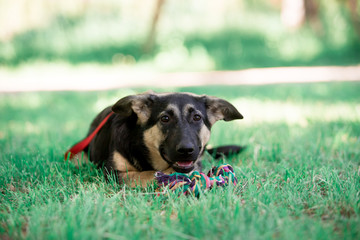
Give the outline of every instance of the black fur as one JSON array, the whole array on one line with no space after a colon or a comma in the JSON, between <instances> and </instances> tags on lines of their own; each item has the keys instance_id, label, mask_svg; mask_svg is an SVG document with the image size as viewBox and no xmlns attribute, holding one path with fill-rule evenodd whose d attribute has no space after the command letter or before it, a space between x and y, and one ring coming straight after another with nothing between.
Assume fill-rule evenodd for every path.
<instances>
[{"instance_id":1,"label":"black fur","mask_svg":"<svg viewBox=\"0 0 360 240\"><path fill-rule=\"evenodd\" d=\"M89 159L100 167L104 167L109 172L116 170L113 159L114 152L118 152L139 172L165 170L155 168L151 152L144 139L145 132L155 126L161 133L164 138L159 146L158 151L165 162L176 171L185 172L189 172L195 169L200 170L201 166L200 158L204 151L206 143L201 142L202 136L199 135L204 125L209 132L215 121L220 120L230 121L236 119L241 119L242 115L229 103L224 100L212 97L178 93L166 94L145 93L144 94L129 96L121 99L114 105L105 109L99 113L92 123L89 130L90 135L100 123L111 111L115 112L97 134L85 151L89 153ZM175 106L174 110L170 106ZM192 166L190 162L194 163Z\"/></svg>"}]
</instances>

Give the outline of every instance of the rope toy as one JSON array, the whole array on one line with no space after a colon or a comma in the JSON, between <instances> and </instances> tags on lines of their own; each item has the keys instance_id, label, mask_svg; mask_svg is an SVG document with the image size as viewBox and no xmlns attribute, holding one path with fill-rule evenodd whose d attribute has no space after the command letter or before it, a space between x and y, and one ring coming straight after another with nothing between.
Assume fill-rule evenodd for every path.
<instances>
[{"instance_id":1,"label":"rope toy","mask_svg":"<svg viewBox=\"0 0 360 240\"><path fill-rule=\"evenodd\" d=\"M192 194L196 197L199 197L201 192L212 189L215 186L219 186L223 187L228 186L231 182L235 187L238 181L236 177L232 166L228 164L222 164L214 167L209 171L207 175L201 172L195 171L190 175L182 173L175 173L168 175L161 172L155 172L155 178L160 186L157 190L161 190L161 186L166 187L171 190L179 194L188 195Z\"/></svg>"}]
</instances>

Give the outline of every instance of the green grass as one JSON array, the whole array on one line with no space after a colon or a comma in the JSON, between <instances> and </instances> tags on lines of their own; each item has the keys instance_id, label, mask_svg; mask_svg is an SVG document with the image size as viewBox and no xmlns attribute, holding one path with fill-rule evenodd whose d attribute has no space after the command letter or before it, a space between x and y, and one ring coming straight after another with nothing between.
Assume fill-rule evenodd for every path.
<instances>
[{"instance_id":1,"label":"green grass","mask_svg":"<svg viewBox=\"0 0 360 240\"><path fill-rule=\"evenodd\" d=\"M242 121L227 123L217 123L214 127L211 141L212 145L235 143L249 146L244 153L224 160L234 166L240 183L234 188L216 189L203 195L198 199L190 197L178 197L170 193L160 197L152 194L153 189L131 189L105 181L101 171L90 165L76 169L73 165L63 161L63 153L72 144L84 136L91 120L100 109L114 102L118 98L144 89L131 89L100 92L56 92L5 94L0 95L0 238L9 239L168 239L360 239L360 94L360 82L347 83L326 83L225 87L221 86L174 89L180 91L189 91L214 95L225 98L234 103L245 117ZM218 164L208 157L207 166Z\"/></svg>"}]
</instances>

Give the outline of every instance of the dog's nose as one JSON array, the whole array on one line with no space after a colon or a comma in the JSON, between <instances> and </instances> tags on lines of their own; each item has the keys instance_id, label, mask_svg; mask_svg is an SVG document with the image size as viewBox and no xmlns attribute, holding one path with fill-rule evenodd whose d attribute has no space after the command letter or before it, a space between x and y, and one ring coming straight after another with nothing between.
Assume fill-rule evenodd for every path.
<instances>
[{"instance_id":1,"label":"dog's nose","mask_svg":"<svg viewBox=\"0 0 360 240\"><path fill-rule=\"evenodd\" d=\"M179 144L176 149L177 152L182 155L191 155L194 151L194 146L190 144Z\"/></svg>"}]
</instances>

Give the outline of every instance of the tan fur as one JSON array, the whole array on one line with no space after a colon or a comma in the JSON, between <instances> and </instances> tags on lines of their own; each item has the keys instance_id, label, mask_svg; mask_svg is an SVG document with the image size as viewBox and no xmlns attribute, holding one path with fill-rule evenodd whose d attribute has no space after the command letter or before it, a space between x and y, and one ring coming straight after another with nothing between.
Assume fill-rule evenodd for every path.
<instances>
[{"instance_id":1,"label":"tan fur","mask_svg":"<svg viewBox=\"0 0 360 240\"><path fill-rule=\"evenodd\" d=\"M206 144L207 144L210 139L210 133L211 133L209 129L204 125L203 125L200 131L199 135L201 140L202 146L202 148L204 148Z\"/></svg>"},{"instance_id":2,"label":"tan fur","mask_svg":"<svg viewBox=\"0 0 360 240\"><path fill-rule=\"evenodd\" d=\"M173 111L174 115L179 118L180 118L181 114L180 110L179 109L176 105L172 104L169 104L165 111L163 112L171 111L169 110Z\"/></svg>"},{"instance_id":3,"label":"tan fur","mask_svg":"<svg viewBox=\"0 0 360 240\"><path fill-rule=\"evenodd\" d=\"M137 170L134 166L130 164L126 158L121 155L118 151L114 151L113 158L114 165L114 169L120 171L120 172L137 171Z\"/></svg>"},{"instance_id":4,"label":"tan fur","mask_svg":"<svg viewBox=\"0 0 360 240\"><path fill-rule=\"evenodd\" d=\"M143 97L149 94L160 96L164 96L168 94L164 93L166 94L158 94L151 91L148 91L144 93L139 95L138 97L139 98L132 101L132 107L133 111L137 114L138 118L138 122L137 123L141 125L146 123L151 115L151 111L150 110L143 101ZM180 112L178 108L174 105L170 104L167 109L169 110L173 110L175 115L178 116L180 116Z\"/></svg>"},{"instance_id":5,"label":"tan fur","mask_svg":"<svg viewBox=\"0 0 360 240\"><path fill-rule=\"evenodd\" d=\"M160 144L163 140L164 142L165 135L164 137L161 131L157 125L156 125L151 128L145 131L144 134L144 142L147 148L149 149L150 153L150 157L153 161L151 163L154 169L162 171L166 169L170 166L169 165L161 156L159 150Z\"/></svg>"},{"instance_id":6,"label":"tan fur","mask_svg":"<svg viewBox=\"0 0 360 240\"><path fill-rule=\"evenodd\" d=\"M155 171L141 171L143 172L136 171L132 171L130 172L124 172L120 174L120 176L123 182L127 185L133 187L139 186L139 185L144 188L153 183L155 179L154 180Z\"/></svg>"},{"instance_id":7,"label":"tan fur","mask_svg":"<svg viewBox=\"0 0 360 240\"><path fill-rule=\"evenodd\" d=\"M126 184L132 187L135 187L139 185L144 188L154 183L155 179L154 177L156 172L157 171L141 171L143 172L135 171L128 171L130 172L121 173L120 177L121 177L125 184ZM162 171L166 174L170 174L175 172L172 168L168 168Z\"/></svg>"},{"instance_id":8,"label":"tan fur","mask_svg":"<svg viewBox=\"0 0 360 240\"><path fill-rule=\"evenodd\" d=\"M127 184L132 187L135 187L140 184L142 187L146 187L154 181L154 176L156 172L157 171L138 171L135 167L130 164L126 158L122 156L119 152L115 151L114 150L113 158L115 169L115 170L119 171L119 175L123 181ZM160 170L164 172L170 174L174 172L174 170L168 166L166 166L168 167Z\"/></svg>"},{"instance_id":9,"label":"tan fur","mask_svg":"<svg viewBox=\"0 0 360 240\"><path fill-rule=\"evenodd\" d=\"M211 101L212 102L209 107L207 111L208 118L211 125L213 125L216 121L224 119L224 115L222 111L221 112L221 108L217 102L217 98L215 97L208 97L209 101Z\"/></svg>"},{"instance_id":10,"label":"tan fur","mask_svg":"<svg viewBox=\"0 0 360 240\"><path fill-rule=\"evenodd\" d=\"M195 108L196 107L192 104L188 104L184 106L183 111L183 115L186 116L189 114L189 109L193 108L194 110Z\"/></svg>"},{"instance_id":11,"label":"tan fur","mask_svg":"<svg viewBox=\"0 0 360 240\"><path fill-rule=\"evenodd\" d=\"M201 147L201 151L204 151L206 145L210 139L210 133L211 133L209 129L204 125L203 125L199 133L200 138L202 146ZM199 156L199 158L202 158L202 156Z\"/></svg>"},{"instance_id":12,"label":"tan fur","mask_svg":"<svg viewBox=\"0 0 360 240\"><path fill-rule=\"evenodd\" d=\"M149 118L151 114L150 109L145 105L141 99L137 100L133 100L132 104L132 108L135 113L137 114L138 118L138 124L142 125L142 124L146 123Z\"/></svg>"},{"instance_id":13,"label":"tan fur","mask_svg":"<svg viewBox=\"0 0 360 240\"><path fill-rule=\"evenodd\" d=\"M219 110L213 111L215 110L209 109L207 112L208 118L211 125L213 125L216 121L221 120L225 117L224 116L223 113Z\"/></svg>"}]
</instances>

